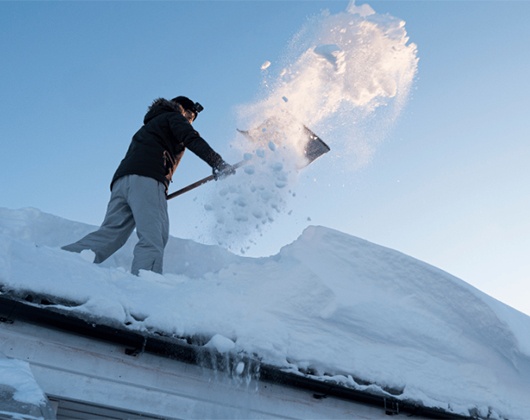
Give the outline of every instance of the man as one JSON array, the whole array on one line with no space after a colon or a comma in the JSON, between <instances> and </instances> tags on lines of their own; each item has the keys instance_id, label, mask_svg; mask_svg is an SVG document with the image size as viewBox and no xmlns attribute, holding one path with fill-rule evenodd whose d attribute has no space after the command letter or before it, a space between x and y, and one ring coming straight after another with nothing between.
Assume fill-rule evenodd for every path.
<instances>
[{"instance_id":1,"label":"man","mask_svg":"<svg viewBox=\"0 0 530 420\"><path fill-rule=\"evenodd\" d=\"M233 173L234 169L223 160L193 128L192 124L203 107L184 96L179 96L171 100L160 98L155 100L149 108L144 118L144 124L133 137L127 152L114 174L111 184L111 195L104 221L98 230L89 234L73 244L67 245L61 249L73 252L79 252L89 249L95 253L94 263L100 263L104 261L125 244L136 226L139 241L135 247L131 272L137 276L141 268L162 274L164 250L169 237L169 222L166 195L172 176L186 149L190 150L212 167L214 177L218 178Z\"/></svg>"}]
</instances>

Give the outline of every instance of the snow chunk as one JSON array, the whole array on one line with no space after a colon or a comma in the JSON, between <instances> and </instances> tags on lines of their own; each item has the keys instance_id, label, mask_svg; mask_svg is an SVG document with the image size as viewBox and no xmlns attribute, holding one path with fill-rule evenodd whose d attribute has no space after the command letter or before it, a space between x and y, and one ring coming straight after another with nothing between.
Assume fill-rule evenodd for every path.
<instances>
[{"instance_id":1,"label":"snow chunk","mask_svg":"<svg viewBox=\"0 0 530 420\"><path fill-rule=\"evenodd\" d=\"M320 45L314 48L314 53L319 56L320 56L332 64L337 72L340 73L345 71L345 54L343 50L339 46L335 44L329 44L325 45Z\"/></svg>"},{"instance_id":2,"label":"snow chunk","mask_svg":"<svg viewBox=\"0 0 530 420\"><path fill-rule=\"evenodd\" d=\"M88 262L93 263L95 260L96 255L95 254L92 250L88 249L81 251L80 255L82 259Z\"/></svg>"},{"instance_id":3,"label":"snow chunk","mask_svg":"<svg viewBox=\"0 0 530 420\"><path fill-rule=\"evenodd\" d=\"M4 358L0 353L0 385L6 385L14 389L13 399L20 402L36 405L42 404L46 402L46 398L43 392L36 382L30 369L30 365L26 362L19 360Z\"/></svg>"},{"instance_id":4,"label":"snow chunk","mask_svg":"<svg viewBox=\"0 0 530 420\"><path fill-rule=\"evenodd\" d=\"M221 353L225 353L229 352L235 348L235 343L230 339L219 334L215 334L210 340L205 346L205 347L209 348L213 348L217 350L217 351Z\"/></svg>"},{"instance_id":5,"label":"snow chunk","mask_svg":"<svg viewBox=\"0 0 530 420\"><path fill-rule=\"evenodd\" d=\"M375 14L374 10L371 6L367 4L363 4L359 6L355 6L355 0L351 0L348 6L347 7L347 12L353 15L357 14L358 15L362 17L366 17Z\"/></svg>"}]
</instances>

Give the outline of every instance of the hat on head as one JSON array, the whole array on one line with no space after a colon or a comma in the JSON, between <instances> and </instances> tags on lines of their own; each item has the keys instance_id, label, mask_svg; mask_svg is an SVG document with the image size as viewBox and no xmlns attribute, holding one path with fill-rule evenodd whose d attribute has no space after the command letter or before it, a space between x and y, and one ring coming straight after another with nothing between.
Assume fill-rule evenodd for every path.
<instances>
[{"instance_id":1,"label":"hat on head","mask_svg":"<svg viewBox=\"0 0 530 420\"><path fill-rule=\"evenodd\" d=\"M190 99L187 97L183 96L179 96L172 99L171 100L171 101L179 104L186 110L191 111L195 114L195 118L204 108L198 102L194 102Z\"/></svg>"}]
</instances>

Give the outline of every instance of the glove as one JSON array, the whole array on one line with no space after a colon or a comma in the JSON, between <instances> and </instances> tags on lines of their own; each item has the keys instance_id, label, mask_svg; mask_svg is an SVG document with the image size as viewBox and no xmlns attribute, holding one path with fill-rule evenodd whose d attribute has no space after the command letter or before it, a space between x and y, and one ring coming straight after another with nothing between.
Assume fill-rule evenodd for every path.
<instances>
[{"instance_id":1,"label":"glove","mask_svg":"<svg viewBox=\"0 0 530 420\"><path fill-rule=\"evenodd\" d=\"M220 179L222 179L230 175L234 175L236 171L234 167L224 161L222 161L214 167L212 169L213 176L216 181Z\"/></svg>"}]
</instances>

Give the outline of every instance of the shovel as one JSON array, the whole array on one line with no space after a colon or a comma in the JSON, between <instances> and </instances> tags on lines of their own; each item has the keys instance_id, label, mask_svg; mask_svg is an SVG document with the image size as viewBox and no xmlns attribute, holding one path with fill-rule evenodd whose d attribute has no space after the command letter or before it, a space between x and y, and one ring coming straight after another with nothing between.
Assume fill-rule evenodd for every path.
<instances>
[{"instance_id":1,"label":"shovel","mask_svg":"<svg viewBox=\"0 0 530 420\"><path fill-rule=\"evenodd\" d=\"M330 147L305 125L300 124L295 130L301 130L301 138L303 142L303 151L306 163L302 166L307 166L322 155L330 151ZM277 137L278 133L276 128L278 125L278 121L275 117L267 119L262 125L254 129L245 131L237 129L238 131L250 140L255 142L263 140L264 137ZM172 193L167 195L167 200L174 198L198 187L206 183L215 179L215 175L210 175ZM250 162L250 160L243 160L231 166L236 169Z\"/></svg>"}]
</instances>

